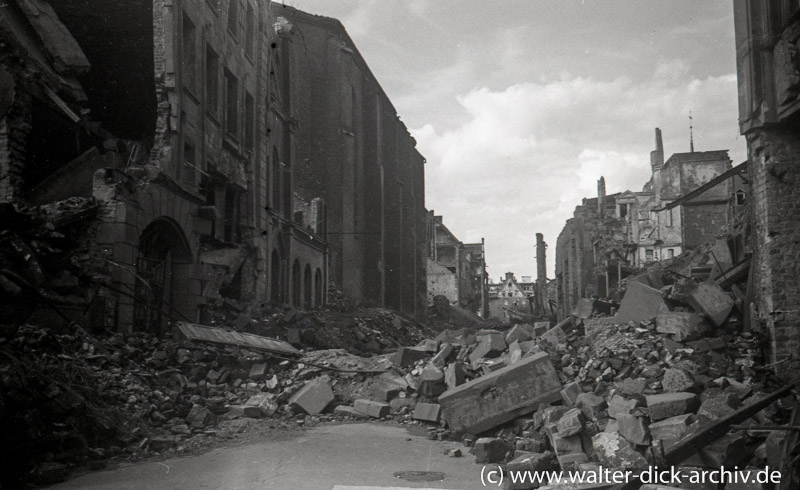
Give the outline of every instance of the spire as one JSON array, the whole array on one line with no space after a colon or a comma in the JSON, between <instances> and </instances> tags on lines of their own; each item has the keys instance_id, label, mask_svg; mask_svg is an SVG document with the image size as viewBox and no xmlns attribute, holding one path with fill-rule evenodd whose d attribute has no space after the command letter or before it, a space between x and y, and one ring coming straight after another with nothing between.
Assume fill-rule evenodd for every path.
<instances>
[{"instance_id":1,"label":"spire","mask_svg":"<svg viewBox=\"0 0 800 490\"><path fill-rule=\"evenodd\" d=\"M693 132L693 127L692 122L693 118L692 115L692 111L690 110L689 118L690 128L689 126L690 132L690 152L694 153Z\"/></svg>"}]
</instances>

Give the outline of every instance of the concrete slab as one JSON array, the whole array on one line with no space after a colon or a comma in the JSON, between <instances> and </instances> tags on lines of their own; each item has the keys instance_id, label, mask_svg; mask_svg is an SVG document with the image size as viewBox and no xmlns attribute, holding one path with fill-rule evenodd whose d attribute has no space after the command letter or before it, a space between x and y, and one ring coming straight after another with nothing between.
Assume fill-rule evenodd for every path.
<instances>
[{"instance_id":1,"label":"concrete slab","mask_svg":"<svg viewBox=\"0 0 800 490\"><path fill-rule=\"evenodd\" d=\"M661 291L646 285L639 282L628 283L627 290L620 305L620 308L615 317L615 320L620 323L649 321L657 317L658 313L669 311L663 299Z\"/></svg>"}]
</instances>

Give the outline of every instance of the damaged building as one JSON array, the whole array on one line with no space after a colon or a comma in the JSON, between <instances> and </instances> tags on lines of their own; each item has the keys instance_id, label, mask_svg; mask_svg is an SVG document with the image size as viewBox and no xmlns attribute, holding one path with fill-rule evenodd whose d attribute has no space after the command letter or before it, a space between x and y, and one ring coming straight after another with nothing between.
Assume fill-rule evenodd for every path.
<instances>
[{"instance_id":1,"label":"damaged building","mask_svg":"<svg viewBox=\"0 0 800 490\"><path fill-rule=\"evenodd\" d=\"M739 97L739 119L741 133L748 139L748 172L751 178L751 205L753 228L750 244L754 252L752 275L754 282L751 286L757 293L757 324L763 326L769 337L771 362L790 361L780 367L781 371L797 375L800 362L797 358L800 335L798 328L800 316L800 261L797 254L800 237L797 204L800 199L800 97L800 78L798 74L798 47L800 39L800 6L796 1L734 0L734 8Z\"/></svg>"},{"instance_id":2,"label":"damaged building","mask_svg":"<svg viewBox=\"0 0 800 490\"><path fill-rule=\"evenodd\" d=\"M281 120L281 144L276 147L281 159L281 169L296 195L308 200L319 197L325 201L316 217L304 216L302 220L317 223L324 218L325 240L329 248L329 279L345 293L366 303L412 313L423 313L426 303L426 249L424 187L424 159L392 104L341 23L335 19L310 14L276 3L271 6L279 36L273 47L280 84L283 109L275 114Z\"/></svg>"},{"instance_id":3,"label":"damaged building","mask_svg":"<svg viewBox=\"0 0 800 490\"><path fill-rule=\"evenodd\" d=\"M453 304L486 318L487 281L484 243L462 243L444 224L442 216L438 216L432 211L427 211L426 235L428 240L427 255L427 290L428 304L433 305L435 297L440 295L445 297Z\"/></svg>"},{"instance_id":4,"label":"damaged building","mask_svg":"<svg viewBox=\"0 0 800 490\"><path fill-rule=\"evenodd\" d=\"M307 309L326 304L330 285L356 300L413 313L422 312L425 304L425 259L424 159L383 91L339 22L253 0L139 0L110 2L18 0L1 11L3 123L0 133L0 199L5 203L43 204L79 198L89 203L94 215L83 240L91 246L92 326L166 333L176 321L212 323L212 311L222 306L243 321L267 302Z\"/></svg>"},{"instance_id":5,"label":"damaged building","mask_svg":"<svg viewBox=\"0 0 800 490\"><path fill-rule=\"evenodd\" d=\"M735 228L746 212L747 180L744 166L732 167L727 150L695 151L674 154L665 161L661 132L655 128L655 148L651 153L651 177L640 192L627 191L608 195L604 177L599 179L597 198L584 198L558 237L556 253L556 271L559 318L567 317L581 298L594 297L615 299L616 294L623 284L623 279L651 263L676 258L685 251L713 242ZM726 244L731 250L725 255L739 257L745 252L740 233Z\"/></svg>"}]
</instances>

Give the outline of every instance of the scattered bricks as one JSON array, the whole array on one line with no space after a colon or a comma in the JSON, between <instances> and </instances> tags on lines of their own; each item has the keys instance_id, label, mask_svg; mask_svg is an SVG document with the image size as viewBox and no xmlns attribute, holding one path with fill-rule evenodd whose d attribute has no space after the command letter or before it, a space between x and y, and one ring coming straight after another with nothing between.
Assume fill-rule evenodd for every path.
<instances>
[{"instance_id":1,"label":"scattered bricks","mask_svg":"<svg viewBox=\"0 0 800 490\"><path fill-rule=\"evenodd\" d=\"M607 408L607 404L604 399L592 393L581 393L576 399L575 405L583 412L587 419L592 420L599 418L600 412Z\"/></svg>"},{"instance_id":2,"label":"scattered bricks","mask_svg":"<svg viewBox=\"0 0 800 490\"><path fill-rule=\"evenodd\" d=\"M632 415L639 405L639 401L634 399L627 399L619 395L614 395L608 403L608 416L615 419L620 415Z\"/></svg>"},{"instance_id":3,"label":"scattered bricks","mask_svg":"<svg viewBox=\"0 0 800 490\"><path fill-rule=\"evenodd\" d=\"M417 403L413 413L412 418L419 420L433 422L435 423L439 421L441 408L438 404L424 403Z\"/></svg>"},{"instance_id":4,"label":"scattered bricks","mask_svg":"<svg viewBox=\"0 0 800 490\"><path fill-rule=\"evenodd\" d=\"M658 314L656 318L656 332L672 335L675 341L681 342L698 338L705 334L708 328L702 317L696 313L688 312L674 312L667 311Z\"/></svg>"},{"instance_id":5,"label":"scattered bricks","mask_svg":"<svg viewBox=\"0 0 800 490\"><path fill-rule=\"evenodd\" d=\"M418 391L423 395L433 398L438 396L447 389L444 372L439 367L429 364L423 370L419 378L419 386Z\"/></svg>"},{"instance_id":6,"label":"scattered bricks","mask_svg":"<svg viewBox=\"0 0 800 490\"><path fill-rule=\"evenodd\" d=\"M305 411L308 415L316 415L323 411L335 398L332 390L330 377L322 376L308 382L296 393L290 398L289 402L291 406L298 407Z\"/></svg>"},{"instance_id":7,"label":"scattered bricks","mask_svg":"<svg viewBox=\"0 0 800 490\"><path fill-rule=\"evenodd\" d=\"M449 390L454 388L463 384L465 380L465 371L464 366L461 362L456 362L449 365L445 370L445 384Z\"/></svg>"},{"instance_id":8,"label":"scattered bricks","mask_svg":"<svg viewBox=\"0 0 800 490\"><path fill-rule=\"evenodd\" d=\"M646 395L646 401L651 421L656 421L689 413L693 413L698 405L698 401L696 395L692 393L682 392L674 393L651 395Z\"/></svg>"},{"instance_id":9,"label":"scattered bricks","mask_svg":"<svg viewBox=\"0 0 800 490\"><path fill-rule=\"evenodd\" d=\"M618 414L617 418L618 426L618 433L623 436L626 440L635 445L644 445L649 444L650 438L648 427L648 422L645 418L627 414Z\"/></svg>"},{"instance_id":10,"label":"scattered bricks","mask_svg":"<svg viewBox=\"0 0 800 490\"><path fill-rule=\"evenodd\" d=\"M532 336L532 328L527 325L515 325L507 334L505 338L506 344L510 345L515 342L522 342L526 341L531 340Z\"/></svg>"},{"instance_id":11,"label":"scattered bricks","mask_svg":"<svg viewBox=\"0 0 800 490\"><path fill-rule=\"evenodd\" d=\"M472 449L477 464L498 463L504 461L509 453L513 453L514 447L502 438L491 438L487 437L478 439Z\"/></svg>"},{"instance_id":12,"label":"scattered bricks","mask_svg":"<svg viewBox=\"0 0 800 490\"><path fill-rule=\"evenodd\" d=\"M660 313L668 310L663 298L661 291L638 282L629 283L618 312L614 318L619 323L650 321L655 318Z\"/></svg>"},{"instance_id":13,"label":"scattered bricks","mask_svg":"<svg viewBox=\"0 0 800 490\"><path fill-rule=\"evenodd\" d=\"M533 333L535 337L539 337L548 331L551 327L550 322L534 322Z\"/></svg>"},{"instance_id":14,"label":"scattered bricks","mask_svg":"<svg viewBox=\"0 0 800 490\"><path fill-rule=\"evenodd\" d=\"M401 367L405 367L413 365L418 361L427 357L429 353L420 349L405 347L400 347L396 353L389 358L392 363Z\"/></svg>"},{"instance_id":15,"label":"scattered bricks","mask_svg":"<svg viewBox=\"0 0 800 490\"><path fill-rule=\"evenodd\" d=\"M698 419L702 420L711 421L717 420L733 413L741 406L741 402L735 394L731 393L723 393L709 398L702 402L697 414Z\"/></svg>"},{"instance_id":16,"label":"scattered bricks","mask_svg":"<svg viewBox=\"0 0 800 490\"><path fill-rule=\"evenodd\" d=\"M442 367L446 365L448 360L453 354L455 350L452 344L448 343L443 343L439 351L433 358L431 362L435 365Z\"/></svg>"},{"instance_id":17,"label":"scattered bricks","mask_svg":"<svg viewBox=\"0 0 800 490\"><path fill-rule=\"evenodd\" d=\"M714 325L719 326L726 320L734 305L734 301L719 285L712 281L708 281L700 284L689 293L689 303L696 311L704 313L712 321Z\"/></svg>"},{"instance_id":18,"label":"scattered bricks","mask_svg":"<svg viewBox=\"0 0 800 490\"><path fill-rule=\"evenodd\" d=\"M371 392L377 399L381 401L388 402L397 397L400 392L400 388L396 385L378 381L377 383L373 384L371 388Z\"/></svg>"},{"instance_id":19,"label":"scattered bricks","mask_svg":"<svg viewBox=\"0 0 800 490\"><path fill-rule=\"evenodd\" d=\"M374 418L382 418L388 416L390 412L390 404L363 399L359 399L354 401L353 408L359 412Z\"/></svg>"},{"instance_id":20,"label":"scattered bricks","mask_svg":"<svg viewBox=\"0 0 800 490\"><path fill-rule=\"evenodd\" d=\"M564 387L561 391L561 395L562 399L566 405L571 406L575 406L577 398L583 391L579 383L574 381L564 386Z\"/></svg>"},{"instance_id":21,"label":"scattered bricks","mask_svg":"<svg viewBox=\"0 0 800 490\"><path fill-rule=\"evenodd\" d=\"M193 428L202 428L213 423L214 417L212 413L205 407L200 405L194 404L191 409L185 420L188 425Z\"/></svg>"},{"instance_id":22,"label":"scattered bricks","mask_svg":"<svg viewBox=\"0 0 800 490\"><path fill-rule=\"evenodd\" d=\"M566 437L578 434L583 430L585 418L580 409L575 408L566 412L559 420L557 424L557 429L559 434Z\"/></svg>"},{"instance_id":23,"label":"scattered bricks","mask_svg":"<svg viewBox=\"0 0 800 490\"><path fill-rule=\"evenodd\" d=\"M647 460L639 453L631 447L630 443L617 433L602 432L593 437L592 442L595 453L603 464L609 468L624 469L643 468L648 465Z\"/></svg>"},{"instance_id":24,"label":"scattered bricks","mask_svg":"<svg viewBox=\"0 0 800 490\"><path fill-rule=\"evenodd\" d=\"M693 414L685 414L679 416L673 417L650 424L649 429L651 436L653 440L661 440L667 450L671 444L681 439L688 431L689 427L696 419Z\"/></svg>"},{"instance_id":25,"label":"scattered bricks","mask_svg":"<svg viewBox=\"0 0 800 490\"><path fill-rule=\"evenodd\" d=\"M265 417L271 417L276 413L279 408L279 406L275 399L275 395L267 393L258 393L247 400L244 407L255 407L259 410L259 415Z\"/></svg>"},{"instance_id":26,"label":"scattered bricks","mask_svg":"<svg viewBox=\"0 0 800 490\"><path fill-rule=\"evenodd\" d=\"M480 341L468 358L470 359L474 367L482 358L493 358L498 356L506 350L506 344L502 335L496 334L488 334L480 337Z\"/></svg>"},{"instance_id":27,"label":"scattered bricks","mask_svg":"<svg viewBox=\"0 0 800 490\"><path fill-rule=\"evenodd\" d=\"M588 456L585 453L582 452L578 453L563 454L558 456L558 463L562 471L574 471L578 469L578 465L589 462Z\"/></svg>"},{"instance_id":28,"label":"scattered bricks","mask_svg":"<svg viewBox=\"0 0 800 490\"><path fill-rule=\"evenodd\" d=\"M360 412L356 411L353 407L345 405L339 405L334 408L334 414L343 416L347 416L357 418L368 418L369 416Z\"/></svg>"},{"instance_id":29,"label":"scattered bricks","mask_svg":"<svg viewBox=\"0 0 800 490\"><path fill-rule=\"evenodd\" d=\"M695 383L691 376L683 370L675 368L670 368L665 370L662 381L662 387L665 392L670 393L683 392L690 391L695 385Z\"/></svg>"},{"instance_id":30,"label":"scattered bricks","mask_svg":"<svg viewBox=\"0 0 800 490\"><path fill-rule=\"evenodd\" d=\"M551 437L551 443L557 455L562 456L566 454L580 453L584 452L581 435L566 436L559 433L554 433Z\"/></svg>"},{"instance_id":31,"label":"scattered bricks","mask_svg":"<svg viewBox=\"0 0 800 490\"><path fill-rule=\"evenodd\" d=\"M533 411L542 403L549 403L560 399L561 383L548 355L544 353L537 353L522 360L515 364L476 379L443 393L439 398L439 402L442 407L443 417L451 428L457 432L479 433Z\"/></svg>"},{"instance_id":32,"label":"scattered bricks","mask_svg":"<svg viewBox=\"0 0 800 490\"><path fill-rule=\"evenodd\" d=\"M507 364L509 365L514 364L522 358L524 354L520 346L520 342L516 341L509 345L508 356Z\"/></svg>"},{"instance_id":33,"label":"scattered bricks","mask_svg":"<svg viewBox=\"0 0 800 490\"><path fill-rule=\"evenodd\" d=\"M265 380L267 372L267 365L263 363L253 364L249 372L248 378L254 381L261 381Z\"/></svg>"}]
</instances>

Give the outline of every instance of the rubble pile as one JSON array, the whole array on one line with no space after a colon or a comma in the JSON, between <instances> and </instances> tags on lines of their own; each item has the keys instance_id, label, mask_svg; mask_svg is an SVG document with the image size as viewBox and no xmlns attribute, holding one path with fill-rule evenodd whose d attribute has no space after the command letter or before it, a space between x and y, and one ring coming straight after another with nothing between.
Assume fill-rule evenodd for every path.
<instances>
[{"instance_id":1,"label":"rubble pile","mask_svg":"<svg viewBox=\"0 0 800 490\"><path fill-rule=\"evenodd\" d=\"M759 431L757 427L786 423L793 402L789 396L743 417L735 431L728 419L786 385L763 364L761 335L744 330L740 319L741 301L712 281L698 282L684 277L665 286L658 273L649 273L630 281L616 316L571 317L552 328L549 323L519 324L507 329L446 331L413 347L404 347L392 356L393 373L379 376L373 396L347 407L337 407L336 412L375 417L387 413L428 423L437 438L459 438L469 445L477 463L504 463L505 469L598 471L602 468L637 469L679 456L669 453L687 439L721 423L720 436L690 450L691 455L678 461L684 467L702 468L782 466L778 446L786 432Z\"/></svg>"}]
</instances>

